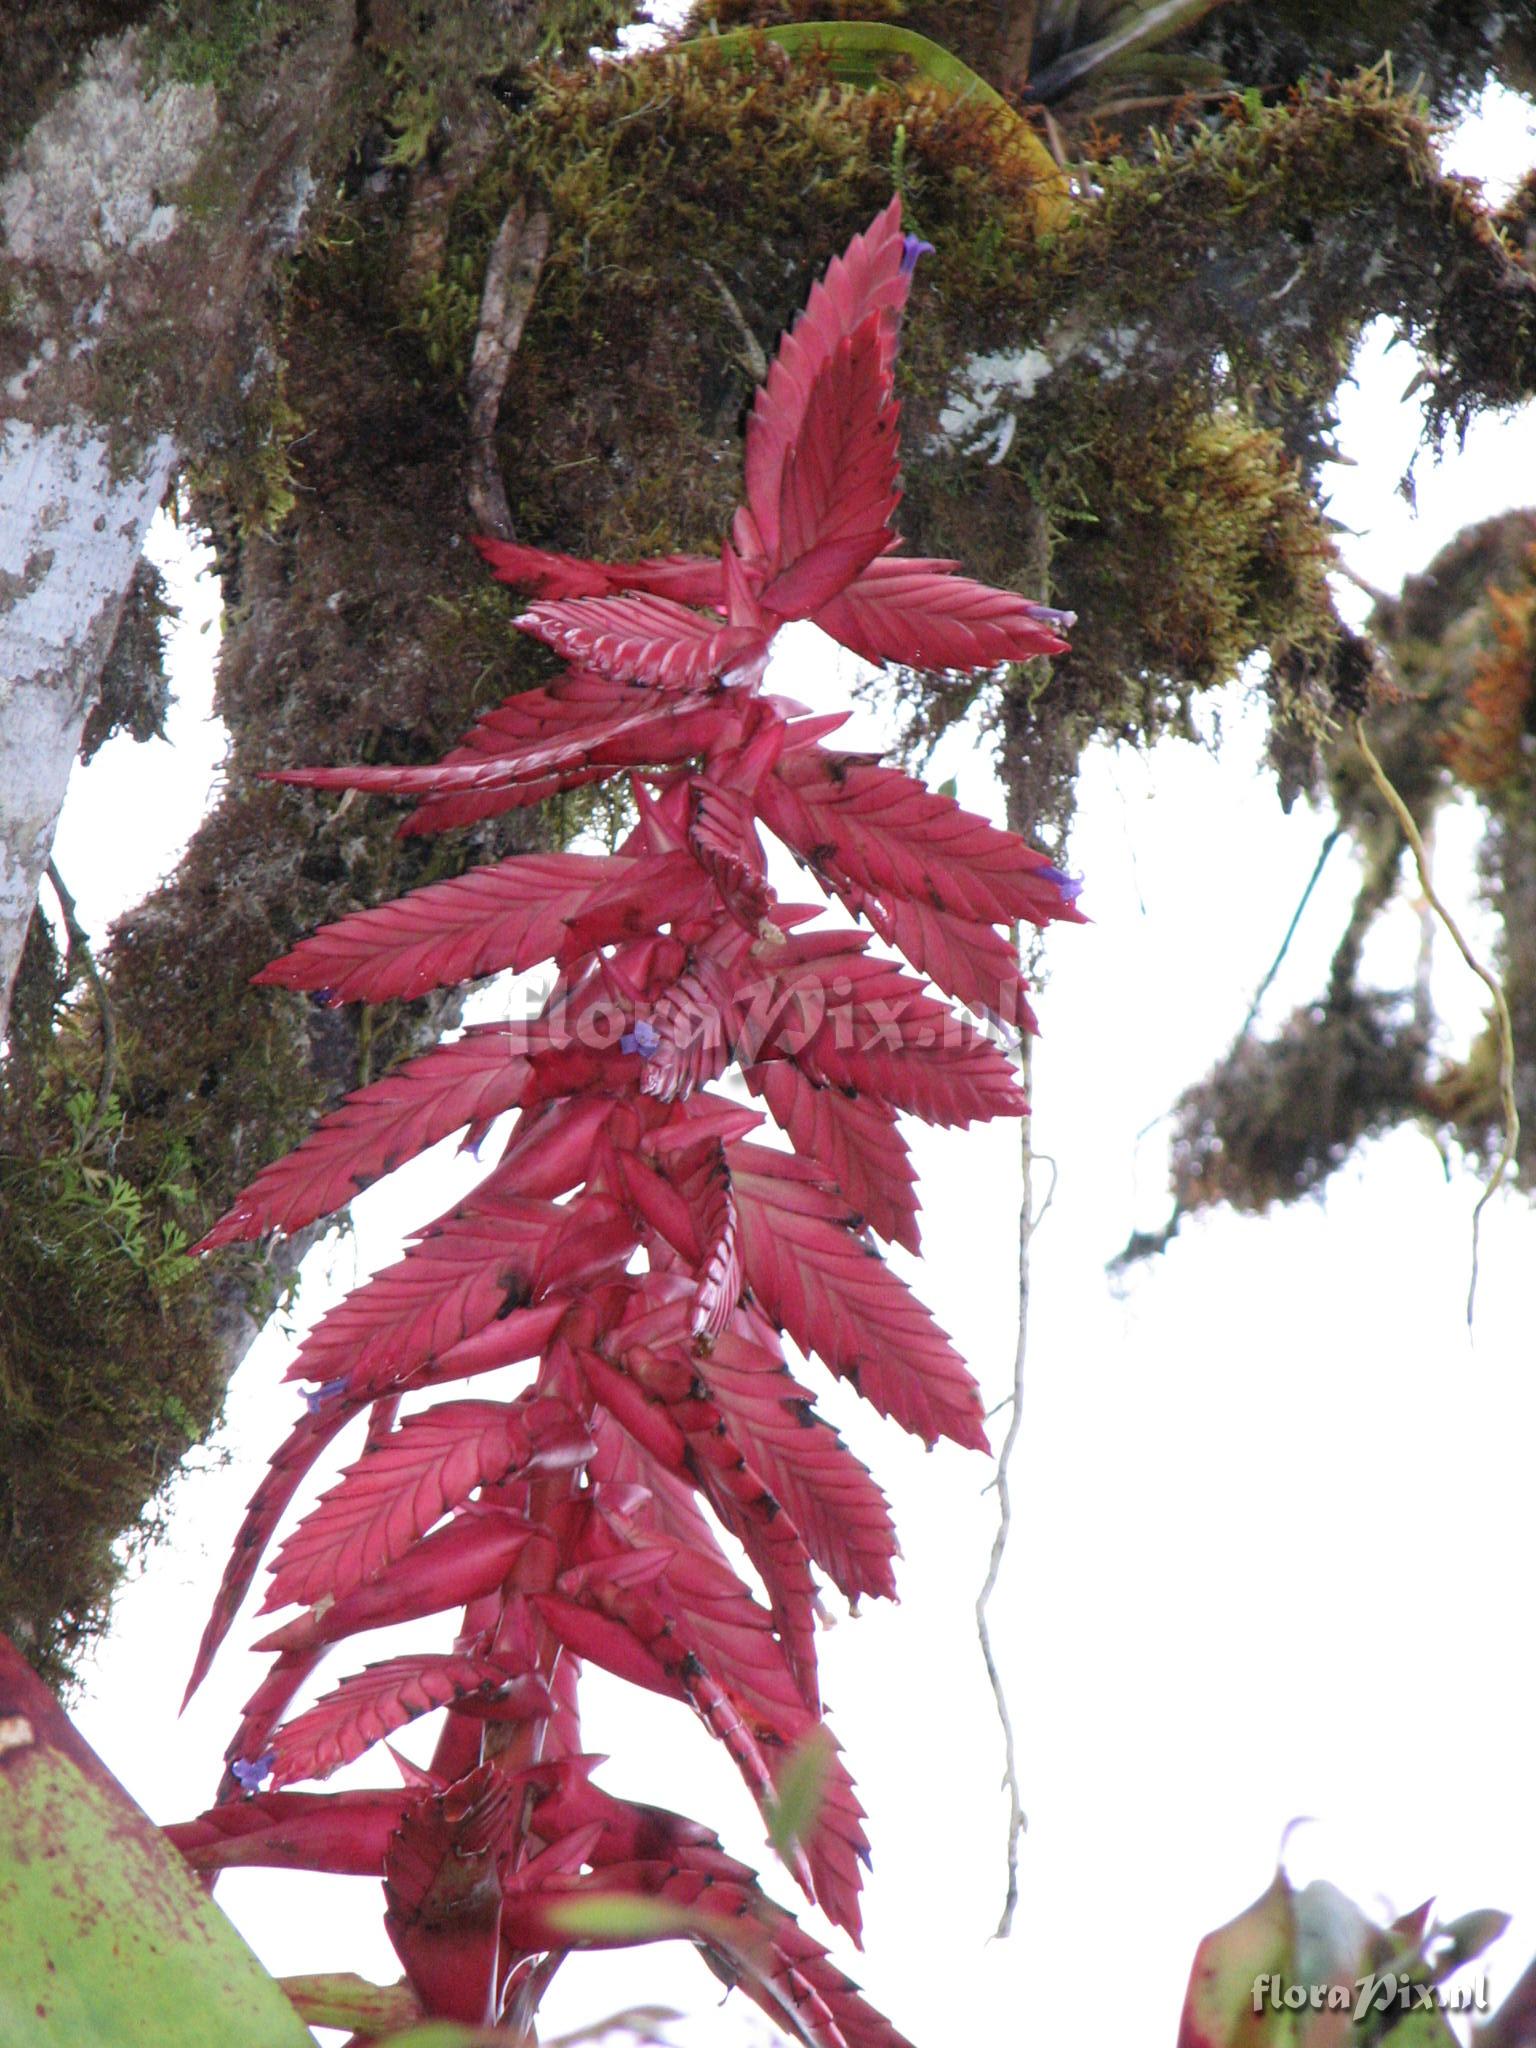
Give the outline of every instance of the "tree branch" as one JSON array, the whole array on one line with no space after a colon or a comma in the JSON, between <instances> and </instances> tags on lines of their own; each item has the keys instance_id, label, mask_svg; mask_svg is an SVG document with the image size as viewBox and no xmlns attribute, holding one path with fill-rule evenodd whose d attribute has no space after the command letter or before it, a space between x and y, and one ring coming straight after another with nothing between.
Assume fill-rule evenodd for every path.
<instances>
[{"instance_id":1,"label":"tree branch","mask_svg":"<svg viewBox=\"0 0 1536 2048\"><path fill-rule=\"evenodd\" d=\"M491 250L482 294L480 319L467 380L469 407L469 445L466 497L479 529L495 538L511 541L515 536L504 485L495 456L495 437L505 383L531 308L548 249L550 228L548 215L537 207L530 213L520 198L508 211Z\"/></svg>"}]
</instances>

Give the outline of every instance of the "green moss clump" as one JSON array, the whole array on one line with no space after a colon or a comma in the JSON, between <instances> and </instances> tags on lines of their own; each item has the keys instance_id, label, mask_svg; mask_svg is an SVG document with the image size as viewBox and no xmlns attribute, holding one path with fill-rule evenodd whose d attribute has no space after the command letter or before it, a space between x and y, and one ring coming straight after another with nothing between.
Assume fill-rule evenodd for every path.
<instances>
[{"instance_id":1,"label":"green moss clump","mask_svg":"<svg viewBox=\"0 0 1536 2048\"><path fill-rule=\"evenodd\" d=\"M214 1314L195 1286L186 1247L196 1204L189 1156L175 1145L160 1150L152 1182L134 1179L120 1098L97 1103L100 1046L81 1012L72 1011L44 1068L41 1090L24 1101L12 1086L0 1098L0 1266L7 1279L0 1305L0 1625L56 1685L66 1678L84 1645L101 1631L126 1558L158 1529L165 1485L189 1448L207 1436L222 1409L223 1380Z\"/></svg>"},{"instance_id":2,"label":"green moss clump","mask_svg":"<svg viewBox=\"0 0 1536 2048\"><path fill-rule=\"evenodd\" d=\"M637 0L555 0L541 10L538 40L533 54L542 62L580 62L592 48L611 49L616 45L619 31L635 20L638 10Z\"/></svg>"},{"instance_id":3,"label":"green moss clump","mask_svg":"<svg viewBox=\"0 0 1536 2048\"><path fill-rule=\"evenodd\" d=\"M141 558L129 587L112 644L103 667L98 699L87 716L79 754L87 763L105 741L121 730L140 742L163 735L163 722L171 700L161 630L163 622L176 614L167 599L163 579L148 558Z\"/></svg>"},{"instance_id":4,"label":"green moss clump","mask_svg":"<svg viewBox=\"0 0 1536 2048\"><path fill-rule=\"evenodd\" d=\"M304 435L304 420L287 398L285 362L269 356L252 371L245 400L224 425L211 423L198 457L184 472L183 483L189 493L206 497L216 493L227 514L245 535L269 534L282 525L294 508L302 465L294 451Z\"/></svg>"},{"instance_id":5,"label":"green moss clump","mask_svg":"<svg viewBox=\"0 0 1536 2048\"><path fill-rule=\"evenodd\" d=\"M296 0L164 0L147 49L153 67L163 78L186 85L210 85L223 97L244 86L265 53L281 43L283 37L303 20L309 11Z\"/></svg>"}]
</instances>

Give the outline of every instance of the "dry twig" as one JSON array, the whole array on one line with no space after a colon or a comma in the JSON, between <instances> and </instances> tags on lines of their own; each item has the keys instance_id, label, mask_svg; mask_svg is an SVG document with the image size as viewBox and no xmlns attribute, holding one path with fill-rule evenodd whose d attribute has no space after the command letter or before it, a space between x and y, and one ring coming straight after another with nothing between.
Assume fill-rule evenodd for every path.
<instances>
[{"instance_id":1,"label":"dry twig","mask_svg":"<svg viewBox=\"0 0 1536 2048\"><path fill-rule=\"evenodd\" d=\"M720 298L738 331L743 343L743 360L755 386L767 379L768 363L762 345L725 281L710 262L700 258L700 266Z\"/></svg>"},{"instance_id":2,"label":"dry twig","mask_svg":"<svg viewBox=\"0 0 1536 2048\"><path fill-rule=\"evenodd\" d=\"M504 483L495 459L495 435L503 391L537 288L548 249L550 224L547 214L537 207L529 213L520 199L509 210L499 230L489 258L481 302L480 318L467 380L469 407L467 501L480 530L500 540L515 539Z\"/></svg>"}]
</instances>

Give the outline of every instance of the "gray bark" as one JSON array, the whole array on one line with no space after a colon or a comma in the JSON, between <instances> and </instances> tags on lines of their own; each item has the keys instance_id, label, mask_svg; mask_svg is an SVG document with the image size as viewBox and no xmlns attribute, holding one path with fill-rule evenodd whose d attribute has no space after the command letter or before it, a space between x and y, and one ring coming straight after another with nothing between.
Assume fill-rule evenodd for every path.
<instances>
[{"instance_id":1,"label":"gray bark","mask_svg":"<svg viewBox=\"0 0 1536 2048\"><path fill-rule=\"evenodd\" d=\"M148 524L181 458L197 449L221 407L237 395L272 258L294 240L314 183L309 161L350 49L350 8L326 7L259 93L233 117L208 86L157 80L138 30L98 44L73 83L26 134L0 182L0 284L9 316L0 355L0 902L0 1039L4 1036L14 979L64 794ZM199 203L212 188L246 194L242 207Z\"/></svg>"}]
</instances>

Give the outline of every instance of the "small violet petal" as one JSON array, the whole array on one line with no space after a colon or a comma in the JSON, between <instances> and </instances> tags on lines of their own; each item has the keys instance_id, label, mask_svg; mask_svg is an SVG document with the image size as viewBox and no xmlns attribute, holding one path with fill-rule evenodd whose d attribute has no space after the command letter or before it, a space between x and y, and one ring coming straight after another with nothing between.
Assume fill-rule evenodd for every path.
<instances>
[{"instance_id":1,"label":"small violet petal","mask_svg":"<svg viewBox=\"0 0 1536 2048\"><path fill-rule=\"evenodd\" d=\"M923 255L936 253L933 245L913 235L909 234L903 237L903 253L900 266L902 274L910 276L915 270L918 261Z\"/></svg>"},{"instance_id":2,"label":"small violet petal","mask_svg":"<svg viewBox=\"0 0 1536 2048\"><path fill-rule=\"evenodd\" d=\"M264 1780L270 1775L275 1763L275 1750L269 1749L254 1761L236 1760L231 1767L231 1774L245 1791L254 1793L260 1789Z\"/></svg>"},{"instance_id":3,"label":"small violet petal","mask_svg":"<svg viewBox=\"0 0 1536 2048\"><path fill-rule=\"evenodd\" d=\"M1025 606L1032 618L1039 622L1068 632L1076 625L1078 616L1074 611L1057 609L1043 605L1030 602Z\"/></svg>"},{"instance_id":4,"label":"small violet petal","mask_svg":"<svg viewBox=\"0 0 1536 2048\"><path fill-rule=\"evenodd\" d=\"M305 1390L304 1395L305 1406L310 1415L317 1414L326 1403L340 1394L347 1384L345 1375L325 1381L317 1389Z\"/></svg>"},{"instance_id":5,"label":"small violet petal","mask_svg":"<svg viewBox=\"0 0 1536 2048\"><path fill-rule=\"evenodd\" d=\"M623 1035L620 1040L620 1050L625 1053L637 1053L644 1059L652 1058L660 1045L660 1037L654 1026L646 1019L637 1019L634 1030Z\"/></svg>"},{"instance_id":6,"label":"small violet petal","mask_svg":"<svg viewBox=\"0 0 1536 2048\"><path fill-rule=\"evenodd\" d=\"M1073 877L1052 866L1045 866L1037 871L1042 878L1052 882L1057 886L1066 902L1075 904L1084 884L1080 878Z\"/></svg>"}]
</instances>

